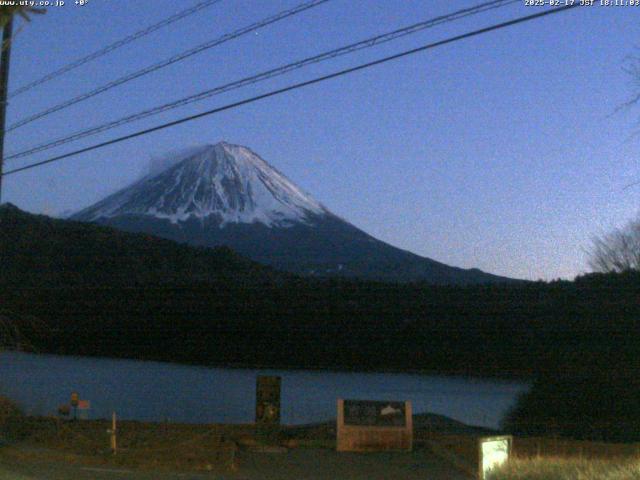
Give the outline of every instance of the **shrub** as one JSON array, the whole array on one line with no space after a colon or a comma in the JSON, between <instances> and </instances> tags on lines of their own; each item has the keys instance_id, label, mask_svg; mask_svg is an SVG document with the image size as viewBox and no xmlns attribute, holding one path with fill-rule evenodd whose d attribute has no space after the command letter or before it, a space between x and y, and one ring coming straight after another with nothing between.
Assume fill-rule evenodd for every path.
<instances>
[{"instance_id":1,"label":"shrub","mask_svg":"<svg viewBox=\"0 0 640 480\"><path fill-rule=\"evenodd\" d=\"M601 461L572 459L540 458L527 460L513 460L491 472L487 480L576 480L580 479L597 480L637 480L640 476L640 461L620 460Z\"/></svg>"},{"instance_id":2,"label":"shrub","mask_svg":"<svg viewBox=\"0 0 640 480\"><path fill-rule=\"evenodd\" d=\"M640 441L640 378L635 370L631 368L623 369L614 367L605 361L597 367L590 362L584 362L580 367L566 365L559 373L544 375L535 382L529 392L522 395L503 423L504 428L514 434L543 436L556 435L580 439L613 442L627 442Z\"/></svg>"}]
</instances>

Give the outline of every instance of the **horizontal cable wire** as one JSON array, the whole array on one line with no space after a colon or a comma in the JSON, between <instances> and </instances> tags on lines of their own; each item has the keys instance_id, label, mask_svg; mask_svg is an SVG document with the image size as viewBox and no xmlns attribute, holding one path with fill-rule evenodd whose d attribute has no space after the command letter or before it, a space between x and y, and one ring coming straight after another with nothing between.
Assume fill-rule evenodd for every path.
<instances>
[{"instance_id":1,"label":"horizontal cable wire","mask_svg":"<svg viewBox=\"0 0 640 480\"><path fill-rule=\"evenodd\" d=\"M276 77L304 67L364 49L373 47L439 25L451 22L473 15L515 3L519 4L520 0L495 0L449 14L437 17L342 47L272 69L183 98L179 100L162 105L143 111L94 127L77 132L71 135L41 144L23 151L6 156L5 160L17 159L47 150L130 123L227 92Z\"/></svg>"},{"instance_id":2,"label":"horizontal cable wire","mask_svg":"<svg viewBox=\"0 0 640 480\"><path fill-rule=\"evenodd\" d=\"M49 108L18 121L7 128L7 133L39 119L91 98L121 85L181 61L202 52L229 41L235 39L259 29L307 10L329 1L330 0L312 0L299 5L227 34L205 43L140 70L131 73Z\"/></svg>"},{"instance_id":3,"label":"horizontal cable wire","mask_svg":"<svg viewBox=\"0 0 640 480\"><path fill-rule=\"evenodd\" d=\"M186 9L159 22L113 43L103 48L64 66L42 77L16 89L9 94L8 98L12 98L73 70L107 54L125 45L133 42L153 32L220 2L222 0L207 0L201 2L190 8Z\"/></svg>"},{"instance_id":4,"label":"horizontal cable wire","mask_svg":"<svg viewBox=\"0 0 640 480\"><path fill-rule=\"evenodd\" d=\"M248 98L203 112L126 135L37 162L5 172L0 176L5 176L34 168L92 151L168 128L191 121L262 100L268 98L349 74L391 61L458 41L540 18L546 16L563 12L581 6L578 2L564 6L546 10L530 15L518 18L462 34L389 56L342 70L337 72L294 84L256 96Z\"/></svg>"}]
</instances>

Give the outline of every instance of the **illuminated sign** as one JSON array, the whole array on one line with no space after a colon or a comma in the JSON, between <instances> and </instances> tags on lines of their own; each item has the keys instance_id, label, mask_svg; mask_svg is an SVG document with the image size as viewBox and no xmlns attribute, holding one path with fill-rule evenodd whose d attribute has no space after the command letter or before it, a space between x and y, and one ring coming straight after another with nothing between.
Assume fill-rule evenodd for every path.
<instances>
[{"instance_id":1,"label":"illuminated sign","mask_svg":"<svg viewBox=\"0 0 640 480\"><path fill-rule=\"evenodd\" d=\"M480 480L488 479L487 475L491 470L504 464L508 459L511 451L512 443L512 436L498 436L496 437L487 437L479 439L479 476Z\"/></svg>"}]
</instances>

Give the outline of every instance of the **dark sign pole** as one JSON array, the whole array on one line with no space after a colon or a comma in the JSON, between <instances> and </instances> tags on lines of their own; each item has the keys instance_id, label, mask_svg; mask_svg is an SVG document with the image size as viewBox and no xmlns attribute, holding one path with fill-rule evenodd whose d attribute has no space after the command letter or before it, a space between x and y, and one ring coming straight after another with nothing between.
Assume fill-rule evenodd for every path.
<instances>
[{"instance_id":1,"label":"dark sign pole","mask_svg":"<svg viewBox=\"0 0 640 480\"><path fill-rule=\"evenodd\" d=\"M256 387L256 423L266 425L279 425L280 421L280 407L281 385L281 377L273 376L258 376Z\"/></svg>"},{"instance_id":2,"label":"dark sign pole","mask_svg":"<svg viewBox=\"0 0 640 480\"><path fill-rule=\"evenodd\" d=\"M71 397L70 403L74 410L74 420L77 420L77 410L79 402L79 394L76 392L72 392Z\"/></svg>"}]
</instances>

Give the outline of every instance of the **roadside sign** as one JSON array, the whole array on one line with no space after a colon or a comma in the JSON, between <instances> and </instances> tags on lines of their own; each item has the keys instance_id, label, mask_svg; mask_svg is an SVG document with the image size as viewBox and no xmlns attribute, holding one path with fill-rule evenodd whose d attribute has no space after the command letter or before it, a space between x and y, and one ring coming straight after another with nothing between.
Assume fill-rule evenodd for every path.
<instances>
[{"instance_id":1,"label":"roadside sign","mask_svg":"<svg viewBox=\"0 0 640 480\"><path fill-rule=\"evenodd\" d=\"M71 394L70 405L75 408L79 407L78 406L79 398L79 394L76 392L72 392Z\"/></svg>"},{"instance_id":2,"label":"roadside sign","mask_svg":"<svg viewBox=\"0 0 640 480\"><path fill-rule=\"evenodd\" d=\"M405 411L405 402L392 402L376 401L344 400L344 421L345 425L373 426L389 426L404 427L406 424Z\"/></svg>"},{"instance_id":3,"label":"roadside sign","mask_svg":"<svg viewBox=\"0 0 640 480\"><path fill-rule=\"evenodd\" d=\"M337 450L361 452L366 451L397 450L412 450L413 430L411 402L391 401L347 400L339 399L337 403Z\"/></svg>"},{"instance_id":4,"label":"roadside sign","mask_svg":"<svg viewBox=\"0 0 640 480\"><path fill-rule=\"evenodd\" d=\"M79 399L78 401L77 414L77 418L81 420L88 420L89 418L90 402L89 400L83 400Z\"/></svg>"},{"instance_id":5,"label":"roadside sign","mask_svg":"<svg viewBox=\"0 0 640 480\"><path fill-rule=\"evenodd\" d=\"M280 424L280 409L281 387L281 377L275 376L258 376L256 387L256 415L255 419L256 423L261 424L276 425Z\"/></svg>"}]
</instances>

